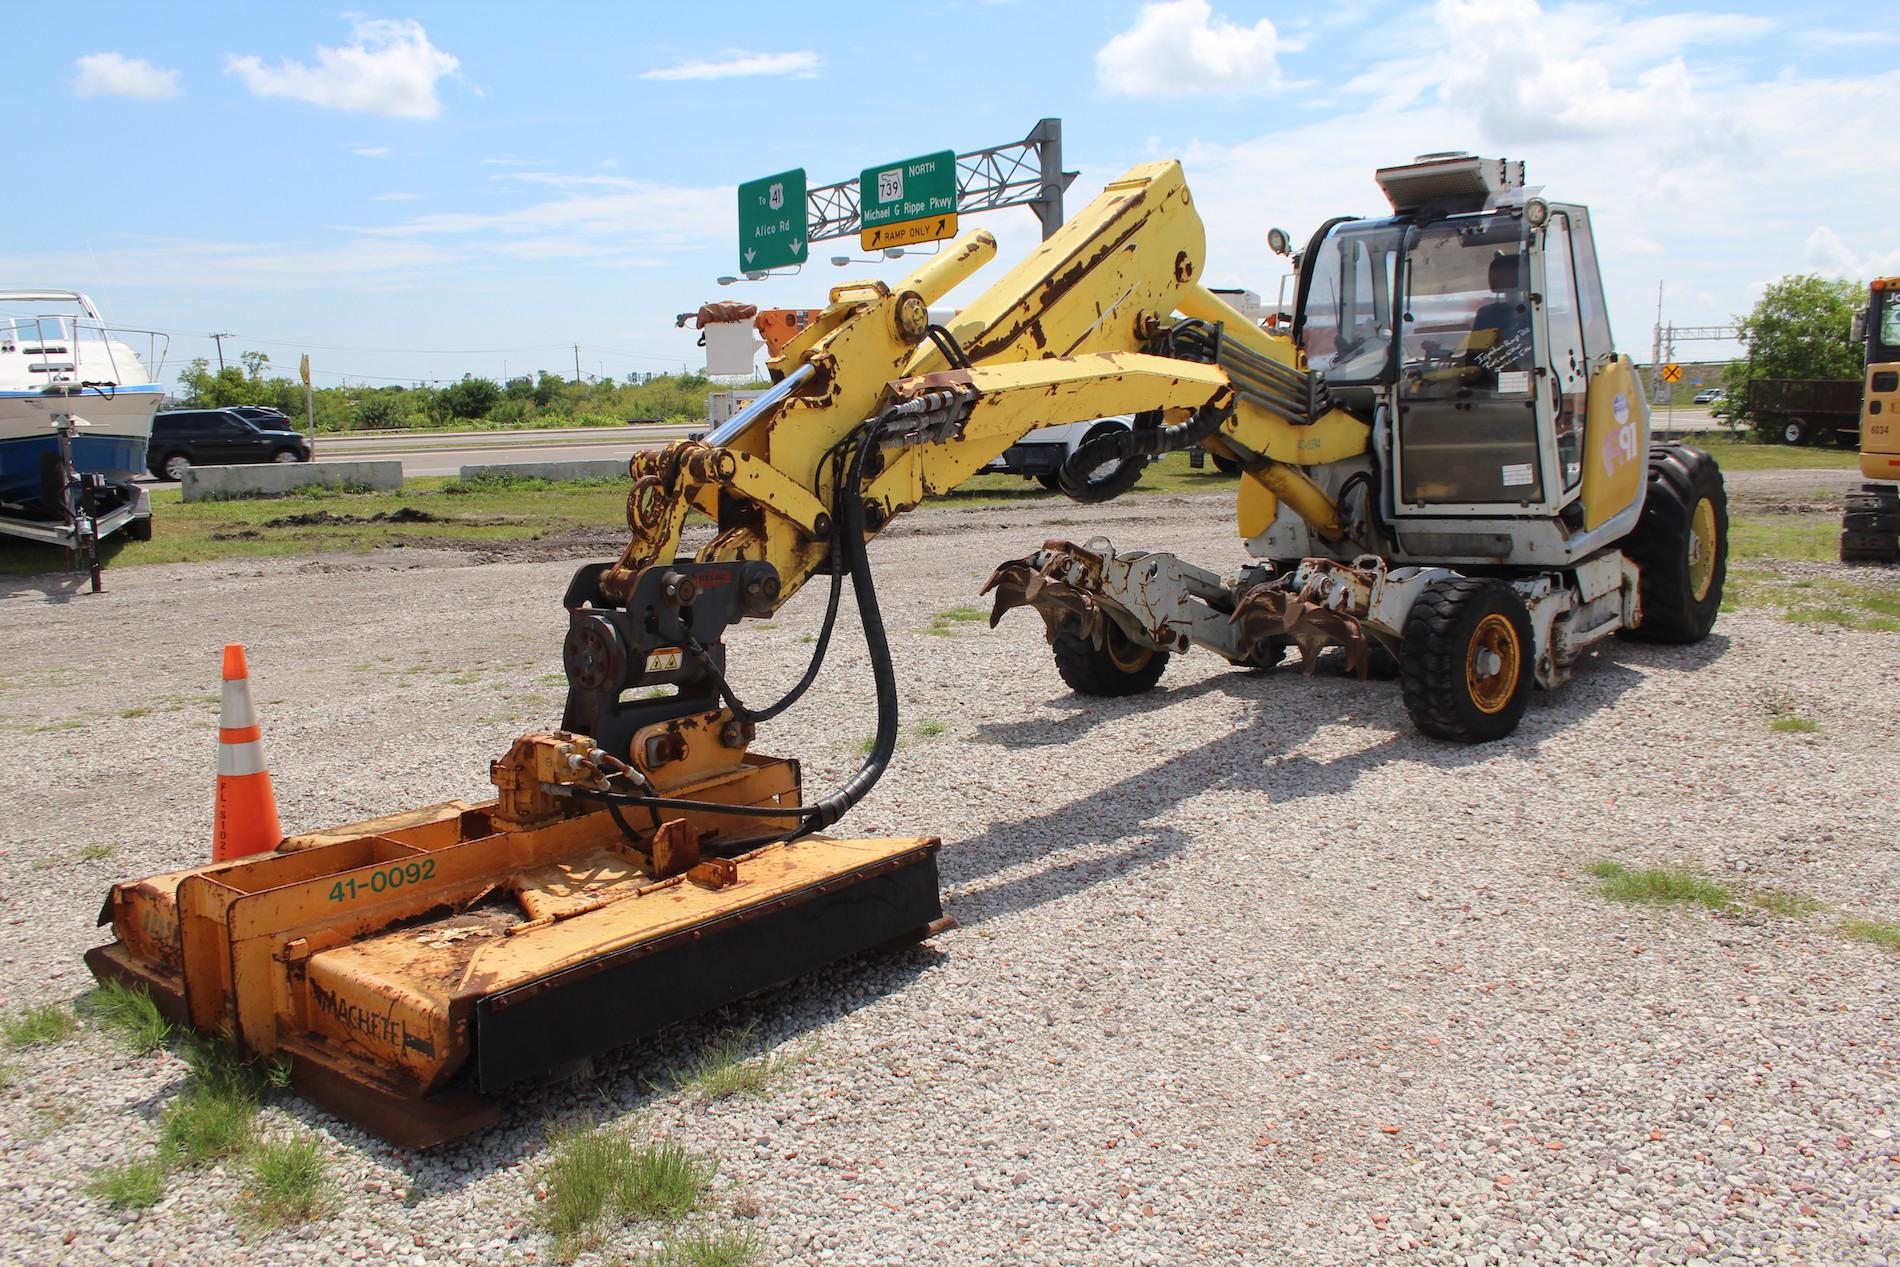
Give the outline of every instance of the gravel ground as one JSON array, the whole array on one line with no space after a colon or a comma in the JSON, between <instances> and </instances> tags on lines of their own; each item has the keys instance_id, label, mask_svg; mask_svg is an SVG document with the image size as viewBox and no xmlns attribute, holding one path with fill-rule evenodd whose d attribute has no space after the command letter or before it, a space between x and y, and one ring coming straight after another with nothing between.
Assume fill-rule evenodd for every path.
<instances>
[{"instance_id":1,"label":"gravel ground","mask_svg":"<svg viewBox=\"0 0 1900 1267\"><path fill-rule=\"evenodd\" d=\"M877 793L842 825L860 834L941 834L947 905L963 926L929 946L846 964L522 1093L488 1134L422 1156L402 1155L295 1099L267 1110L270 1127L319 1133L333 1158L334 1213L301 1231L247 1234L232 1212L242 1176L200 1171L143 1214L117 1213L83 1194L88 1171L150 1149L157 1108L184 1080L175 1055L135 1056L90 1027L56 1046L10 1053L11 1086L0 1094L0 1260L25 1263L544 1262L550 1245L527 1218L550 1119L590 1114L718 1158L717 1218L745 1218L766 1241L766 1262L872 1264L1883 1262L1900 1251L1894 1024L1900 959L1832 932L1833 919L1656 911L1606 903L1580 869L1591 858L1691 863L1741 886L1781 887L1867 918L1900 916L1892 788L1900 784L1900 666L1892 634L1839 632L1742 612L1690 649L1614 644L1557 695L1539 695L1512 740L1472 750L1414 736L1393 683L1234 672L1210 657L1177 658L1155 694L1135 701L1082 700L1061 686L1032 614L930 634L932 613L970 603L992 564L1054 535L1104 533L1223 567L1240 561L1220 499L1145 497L1038 521L1033 510L926 510L874 546L908 720L940 719L944 733L909 738ZM124 569L96 599L47 581L0 581L0 710L18 773L0 864L0 1007L75 999L91 984L80 961L108 884L207 857L219 645L246 641L286 830L306 830L451 796L482 797L486 762L522 730L558 717L561 594L573 560L475 562L468 554L406 550L359 558ZM760 750L804 757L812 791L835 785L874 726L862 647L847 637L808 703L761 735ZM725 1023L753 1025L749 1050L810 1053L766 1098L700 1104L656 1090ZM822 601L815 591L735 644L735 680L762 698L797 675ZM1815 734L1772 733L1770 701L1818 720ZM603 1261L636 1256L652 1230L628 1228ZM75 859L92 842L117 847L104 861Z\"/></svg>"}]
</instances>

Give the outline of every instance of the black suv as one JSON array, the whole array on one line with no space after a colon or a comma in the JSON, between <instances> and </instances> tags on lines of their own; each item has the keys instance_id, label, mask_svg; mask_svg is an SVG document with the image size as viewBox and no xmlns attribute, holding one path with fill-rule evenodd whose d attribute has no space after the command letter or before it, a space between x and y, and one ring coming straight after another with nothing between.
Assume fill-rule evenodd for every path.
<instances>
[{"instance_id":1,"label":"black suv","mask_svg":"<svg viewBox=\"0 0 1900 1267\"><path fill-rule=\"evenodd\" d=\"M306 437L291 428L287 417L274 411L264 416L248 418L237 409L179 410L158 413L154 419L147 456L147 466L156 478L178 480L189 467L256 462L298 462L310 460L310 449Z\"/></svg>"}]
</instances>

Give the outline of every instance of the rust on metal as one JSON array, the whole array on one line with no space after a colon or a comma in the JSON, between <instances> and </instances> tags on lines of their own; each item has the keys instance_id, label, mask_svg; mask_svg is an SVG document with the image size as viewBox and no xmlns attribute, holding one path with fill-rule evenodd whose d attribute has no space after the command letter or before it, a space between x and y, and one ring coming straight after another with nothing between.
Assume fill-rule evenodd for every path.
<instances>
[{"instance_id":1,"label":"rust on metal","mask_svg":"<svg viewBox=\"0 0 1900 1267\"><path fill-rule=\"evenodd\" d=\"M1031 606L1044 620L1046 636L1053 642L1065 623L1073 620L1076 634L1098 647L1106 646L1106 621L1100 601L1104 561L1100 554L1068 541L1051 539L1036 553L1019 560L1006 561L995 569L979 594L995 593L989 624L994 629L1006 612L1020 606Z\"/></svg>"},{"instance_id":2,"label":"rust on metal","mask_svg":"<svg viewBox=\"0 0 1900 1267\"><path fill-rule=\"evenodd\" d=\"M1346 669L1364 680L1369 670L1369 640L1359 618L1347 607L1349 594L1359 600L1350 604L1362 610L1374 578L1348 565L1315 560L1305 581L1297 587L1282 579L1263 582L1248 589L1238 601L1229 620L1241 629L1240 645L1252 654L1280 639L1290 640L1300 651L1302 672L1313 674L1321 651L1335 645L1344 650Z\"/></svg>"},{"instance_id":3,"label":"rust on metal","mask_svg":"<svg viewBox=\"0 0 1900 1267\"><path fill-rule=\"evenodd\" d=\"M736 863L729 859L716 857L706 859L686 871L686 878L691 882L704 888L716 890L728 887L738 882L738 868Z\"/></svg>"}]
</instances>

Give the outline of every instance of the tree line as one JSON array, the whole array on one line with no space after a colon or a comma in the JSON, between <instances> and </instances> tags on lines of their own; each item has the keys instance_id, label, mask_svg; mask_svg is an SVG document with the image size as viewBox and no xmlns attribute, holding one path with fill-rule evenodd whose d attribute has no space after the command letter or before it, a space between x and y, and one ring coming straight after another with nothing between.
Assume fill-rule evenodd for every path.
<instances>
[{"instance_id":1,"label":"tree line","mask_svg":"<svg viewBox=\"0 0 1900 1267\"><path fill-rule=\"evenodd\" d=\"M629 421L694 422L705 419L707 393L736 385L717 383L703 374L631 374L624 380L605 379L574 381L545 371L498 381L470 374L444 385L343 386L316 388L312 394L317 431L421 429L498 429L549 426L618 425ZM269 355L245 350L234 364L214 371L206 358L195 359L179 374L179 403L196 409L248 405L272 406L301 421L305 415L305 394L301 381L272 374Z\"/></svg>"}]
</instances>

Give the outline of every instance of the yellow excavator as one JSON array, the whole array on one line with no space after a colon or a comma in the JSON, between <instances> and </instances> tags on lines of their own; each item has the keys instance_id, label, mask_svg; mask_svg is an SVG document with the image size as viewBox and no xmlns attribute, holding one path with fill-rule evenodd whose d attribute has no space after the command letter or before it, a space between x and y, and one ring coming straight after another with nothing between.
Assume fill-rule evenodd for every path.
<instances>
[{"instance_id":1,"label":"yellow excavator","mask_svg":"<svg viewBox=\"0 0 1900 1267\"><path fill-rule=\"evenodd\" d=\"M1131 413L1137 425L1096 441L1103 462L1201 447L1241 468L1236 517L1256 563L1224 577L1170 555L1056 540L994 572L995 615L1026 605L1043 617L1062 678L1082 693L1126 696L1154 687L1170 657L1197 646L1249 670L1338 647L1352 669L1397 668L1404 705L1421 731L1454 743L1499 739L1516 726L1532 686L1558 687L1590 647L1614 634L1685 643L1706 635L1721 599L1728 531L1722 479L1712 459L1683 445L1650 446L1642 383L1612 345L1587 210L1532 195L1518 163L1436 154L1377 173L1392 214L1327 222L1297 254L1298 302L1290 329L1262 330L1208 289L1204 230L1177 162L1135 167L944 326L929 311L996 252L988 234L971 234L899 283L849 283L771 360L771 390L708 435L633 456L624 553L580 568L567 589L566 706L559 727L525 735L492 765L493 801L448 803L286 839L274 852L114 886L102 914L115 939L87 956L95 975L136 984L197 1031L227 1031L247 1053L285 1060L303 1093L397 1144L423 1147L492 1121L498 1089L857 952L943 930L934 838L850 839L826 834L877 782L899 738L897 676L881 621L867 542L897 515L956 487L1033 429ZM848 580L868 648L878 733L861 769L829 795L806 797L796 762L752 752L755 731L794 705L825 659ZM774 614L814 577L828 583L826 610L808 671L783 699L748 705L726 673L726 631ZM694 511L716 523L712 542L683 557L681 530Z\"/></svg>"},{"instance_id":2,"label":"yellow excavator","mask_svg":"<svg viewBox=\"0 0 1900 1267\"><path fill-rule=\"evenodd\" d=\"M1900 276L1877 278L1871 284L1869 304L1856 317L1855 332L1866 351L1865 383L1860 424L1860 469L1869 482L1847 494L1840 547L1842 563L1900 563Z\"/></svg>"}]
</instances>

